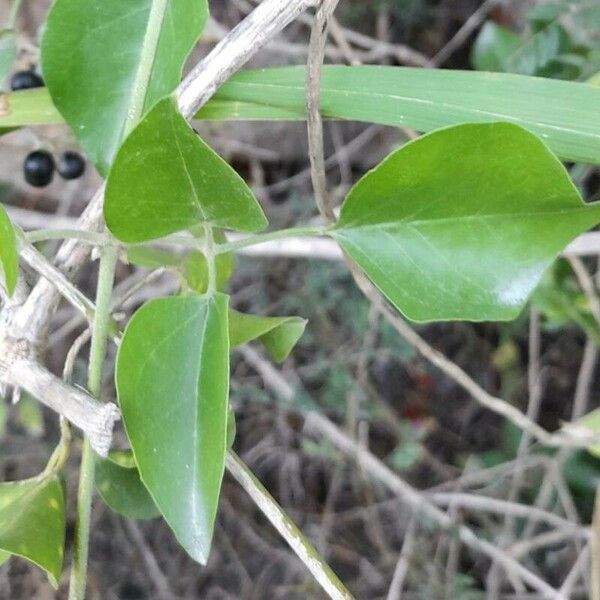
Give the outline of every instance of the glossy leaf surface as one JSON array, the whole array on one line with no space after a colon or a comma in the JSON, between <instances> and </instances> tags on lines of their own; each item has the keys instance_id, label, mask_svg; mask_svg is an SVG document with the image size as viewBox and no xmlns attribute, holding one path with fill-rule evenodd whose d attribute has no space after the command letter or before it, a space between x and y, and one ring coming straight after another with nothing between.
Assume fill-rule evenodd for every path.
<instances>
[{"instance_id":1,"label":"glossy leaf surface","mask_svg":"<svg viewBox=\"0 0 600 600\"><path fill-rule=\"evenodd\" d=\"M207 0L101 0L56 0L47 18L42 46L42 67L45 80L54 102L90 158L102 173L106 173L123 136L126 121L133 105L147 110L158 100L173 91L179 82L186 57L199 37L208 16Z\"/></svg>"},{"instance_id":2,"label":"glossy leaf surface","mask_svg":"<svg viewBox=\"0 0 600 600\"><path fill-rule=\"evenodd\" d=\"M0 205L0 260L1 274L3 272L4 282L9 295L12 295L17 282L18 274L18 255L16 234L12 225L4 209Z\"/></svg>"},{"instance_id":3,"label":"glossy leaf surface","mask_svg":"<svg viewBox=\"0 0 600 600\"><path fill-rule=\"evenodd\" d=\"M107 506L115 512L127 518L144 520L159 517L160 513L148 491L142 482L132 454L128 452L110 452L108 459L98 459L96 463L95 478L97 491Z\"/></svg>"},{"instance_id":4,"label":"glossy leaf surface","mask_svg":"<svg viewBox=\"0 0 600 600\"><path fill-rule=\"evenodd\" d=\"M263 344L270 355L276 362L281 362L286 359L304 332L307 321L299 317L261 317L244 314L234 310L230 310L229 317L229 330L230 344L232 348L245 344L253 340L257 339Z\"/></svg>"},{"instance_id":5,"label":"glossy leaf surface","mask_svg":"<svg viewBox=\"0 0 600 600\"><path fill-rule=\"evenodd\" d=\"M399 310L412 320L421 321L462 319L469 320L506 320L516 317L548 266L570 240L600 220L600 204L585 206L564 168L539 139L517 126L501 123L457 126L433 133L414 141L391 155L365 177L351 190L342 207L338 224L331 234L375 284Z\"/></svg>"},{"instance_id":6,"label":"glossy leaf surface","mask_svg":"<svg viewBox=\"0 0 600 600\"><path fill-rule=\"evenodd\" d=\"M204 222L224 228L250 232L263 228L267 222L259 204L242 178L208 146L202 141L179 113L172 98L166 98L157 104L127 138L118 153L108 179L104 209L107 225L115 236L124 242L140 242L158 238L193 227Z\"/></svg>"},{"instance_id":7,"label":"glossy leaf surface","mask_svg":"<svg viewBox=\"0 0 600 600\"><path fill-rule=\"evenodd\" d=\"M57 588L63 562L65 527L64 500L63 486L57 476L47 478L39 478L0 484L0 550L27 559L46 571L52 585Z\"/></svg>"},{"instance_id":8,"label":"glossy leaf surface","mask_svg":"<svg viewBox=\"0 0 600 600\"><path fill-rule=\"evenodd\" d=\"M168 524L185 550L197 561L205 563L209 553L223 472L226 442L229 375L228 298L220 293L209 296L189 296L158 299L145 304L132 318L126 329L117 358L116 383L125 426L142 480Z\"/></svg>"},{"instance_id":9,"label":"glossy leaf surface","mask_svg":"<svg viewBox=\"0 0 600 600\"><path fill-rule=\"evenodd\" d=\"M600 122L596 111L600 101L600 88L585 83L560 81L511 74L369 66L354 67L325 66L322 90L322 112L326 118L356 120L410 128L425 132L465 122L505 121L518 124L540 136L551 149L563 159L600 164ZM215 96L198 114L198 118L218 120L305 120L304 69L297 67L280 68L240 72L222 86ZM15 127L37 123L54 123L62 121L44 89L6 95L4 110L0 110L0 127Z\"/></svg>"}]
</instances>

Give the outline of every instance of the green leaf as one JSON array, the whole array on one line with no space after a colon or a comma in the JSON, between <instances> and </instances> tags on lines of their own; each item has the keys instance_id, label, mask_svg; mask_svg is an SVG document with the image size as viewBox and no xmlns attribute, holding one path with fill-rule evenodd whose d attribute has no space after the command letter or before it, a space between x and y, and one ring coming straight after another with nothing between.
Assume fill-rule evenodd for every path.
<instances>
[{"instance_id":1,"label":"green leaf","mask_svg":"<svg viewBox=\"0 0 600 600\"><path fill-rule=\"evenodd\" d=\"M47 88L35 88L10 93L0 96L0 129L11 129L31 125L59 124L64 122L60 114L53 104L48 92Z\"/></svg>"},{"instance_id":2,"label":"green leaf","mask_svg":"<svg viewBox=\"0 0 600 600\"><path fill-rule=\"evenodd\" d=\"M507 70L526 75L544 74L544 71L552 61L557 59L561 54L568 51L569 47L569 41L567 33L561 25L557 23L552 23L532 35L509 59L506 64Z\"/></svg>"},{"instance_id":3,"label":"green leaf","mask_svg":"<svg viewBox=\"0 0 600 600\"><path fill-rule=\"evenodd\" d=\"M65 528L64 495L62 484L57 476L46 478L40 477L23 481L0 484L0 550L27 559L46 571L50 582L56 589L60 577L63 561Z\"/></svg>"},{"instance_id":4,"label":"green leaf","mask_svg":"<svg viewBox=\"0 0 600 600\"><path fill-rule=\"evenodd\" d=\"M198 137L178 111L174 99L167 98L157 104L127 138L118 153L108 179L104 209L107 225L115 236L124 242L140 242L158 238L205 223L224 228L247 232L259 230L266 225L265 216L249 188L237 173Z\"/></svg>"},{"instance_id":5,"label":"green leaf","mask_svg":"<svg viewBox=\"0 0 600 600\"><path fill-rule=\"evenodd\" d=\"M208 266L205 256L200 252L191 252L184 257L181 267L181 271L187 286L191 289L202 294L207 292L209 279ZM234 267L234 258L232 253L224 253L215 256L216 280L216 284L217 290L223 290L232 275ZM213 230L214 243L225 243L227 240L223 232L218 230Z\"/></svg>"},{"instance_id":6,"label":"green leaf","mask_svg":"<svg viewBox=\"0 0 600 600\"><path fill-rule=\"evenodd\" d=\"M208 286L208 266L205 256L200 252L192 252L185 257L182 267L182 274L188 287L199 293L203 293L207 292ZM222 290L229 280L233 272L234 261L232 254L222 254L215 257L216 275L216 286L218 290Z\"/></svg>"},{"instance_id":7,"label":"green leaf","mask_svg":"<svg viewBox=\"0 0 600 600\"><path fill-rule=\"evenodd\" d=\"M491 122L506 121L521 125L542 138L555 153L568 160L600 164L600 122L596 111L600 101L600 89L583 83L551 80L510 74L371 66L326 66L323 73L321 108L324 117L347 119L410 128L426 132L442 127L468 122ZM263 118L268 109L271 118L304 120L305 116L304 84L305 70L299 66L241 72L220 88L213 101L200 110L199 117L217 119L246 119Z\"/></svg>"},{"instance_id":8,"label":"green leaf","mask_svg":"<svg viewBox=\"0 0 600 600\"><path fill-rule=\"evenodd\" d=\"M16 285L18 276L18 254L16 234L5 210L0 205L0 264L4 277L4 281L8 294L12 295Z\"/></svg>"},{"instance_id":9,"label":"green leaf","mask_svg":"<svg viewBox=\"0 0 600 600\"><path fill-rule=\"evenodd\" d=\"M226 444L229 378L228 297L218 293L211 296L170 297L151 301L137 311L127 326L117 357L116 383L125 426L142 480L168 524L185 550L197 561L205 564L209 553L223 472Z\"/></svg>"},{"instance_id":10,"label":"green leaf","mask_svg":"<svg viewBox=\"0 0 600 600\"><path fill-rule=\"evenodd\" d=\"M308 320L297 317L261 317L244 314L234 310L229 311L229 334L230 344L232 348L240 346L257 339L263 344L270 355L276 362L281 362L286 359L303 334Z\"/></svg>"},{"instance_id":11,"label":"green leaf","mask_svg":"<svg viewBox=\"0 0 600 600\"><path fill-rule=\"evenodd\" d=\"M568 12L573 3L569 0L568 1L545 4L535 6L527 12L527 17L536 31L556 20L566 12Z\"/></svg>"},{"instance_id":12,"label":"green leaf","mask_svg":"<svg viewBox=\"0 0 600 600\"><path fill-rule=\"evenodd\" d=\"M473 46L471 53L471 61L476 69L481 71L502 72L506 70L506 63L508 58L520 47L521 43L519 36L508 29L500 26L491 21L487 21L483 26Z\"/></svg>"},{"instance_id":13,"label":"green leaf","mask_svg":"<svg viewBox=\"0 0 600 600\"><path fill-rule=\"evenodd\" d=\"M165 250L141 246L127 248L127 261L131 264L153 269L163 267L179 267L183 259L181 256Z\"/></svg>"},{"instance_id":14,"label":"green leaf","mask_svg":"<svg viewBox=\"0 0 600 600\"><path fill-rule=\"evenodd\" d=\"M147 110L160 99L173 91L179 82L184 62L200 35L208 17L207 0L102 0L55 0L48 16L41 48L43 75L54 102L90 158L102 174L106 173L124 134L125 126L132 107Z\"/></svg>"},{"instance_id":15,"label":"green leaf","mask_svg":"<svg viewBox=\"0 0 600 600\"><path fill-rule=\"evenodd\" d=\"M465 122L490 122L505 121L518 124L543 138L546 144L563 159L600 165L600 125L597 118L597 108L600 103L600 88L586 83L561 81L501 73L496 74L462 71L370 66L325 66L322 88L322 110L325 118L354 120L415 129L424 132ZM197 118L217 120L305 120L304 71L300 66L241 72L220 88L216 95L198 114ZM23 97L28 91L5 96L6 110L0 110L0 127L16 127L36 123L56 123L60 120L44 90L34 90L34 97Z\"/></svg>"},{"instance_id":16,"label":"green leaf","mask_svg":"<svg viewBox=\"0 0 600 600\"><path fill-rule=\"evenodd\" d=\"M205 256L199 251L192 251L181 254L177 254L164 250L142 246L135 246L127 249L127 259L130 263L149 268L171 267L177 269L182 279L182 286L185 291L192 290L201 294L206 293L208 288L208 266ZM215 256L216 276L216 284L217 290L223 290L232 275L234 266L234 258L232 253L224 253ZM220 230L213 230L215 243L226 243L226 237Z\"/></svg>"},{"instance_id":17,"label":"green leaf","mask_svg":"<svg viewBox=\"0 0 600 600\"><path fill-rule=\"evenodd\" d=\"M567 261L559 260L545 275L532 296L532 303L546 318L546 327L552 329L561 328L573 321L587 333L599 347L600 345L600 329L592 313L589 301L572 275L571 269Z\"/></svg>"},{"instance_id":18,"label":"green leaf","mask_svg":"<svg viewBox=\"0 0 600 600\"><path fill-rule=\"evenodd\" d=\"M508 320L516 317L548 266L571 239L600 220L600 204L585 205L561 164L535 136L514 125L499 123L463 125L435 132L410 143L391 155L365 177L351 190L342 207L338 224L331 234L389 300L410 319L417 321L462 319L469 320Z\"/></svg>"},{"instance_id":19,"label":"green leaf","mask_svg":"<svg viewBox=\"0 0 600 600\"><path fill-rule=\"evenodd\" d=\"M597 108L600 103L600 88L584 83L552 80L513 74L371 66L325 66L322 88L322 110L325 118L346 119L414 129L425 132L465 122L489 122L506 121L520 125L541 137L554 152L566 160L600 164L600 124L597 118ZM240 72L221 87L215 96L198 114L198 118L216 120L305 120L304 69L299 66ZM16 127L31 124L60 122L60 117L53 108L45 90L33 90L37 94L24 97L27 91L5 96L6 110L0 110L0 127Z\"/></svg>"},{"instance_id":20,"label":"green leaf","mask_svg":"<svg viewBox=\"0 0 600 600\"><path fill-rule=\"evenodd\" d=\"M97 459L95 474L96 489L104 502L113 511L127 518L145 520L160 517L160 512L141 480L135 461L131 452L110 452L108 459Z\"/></svg>"}]
</instances>

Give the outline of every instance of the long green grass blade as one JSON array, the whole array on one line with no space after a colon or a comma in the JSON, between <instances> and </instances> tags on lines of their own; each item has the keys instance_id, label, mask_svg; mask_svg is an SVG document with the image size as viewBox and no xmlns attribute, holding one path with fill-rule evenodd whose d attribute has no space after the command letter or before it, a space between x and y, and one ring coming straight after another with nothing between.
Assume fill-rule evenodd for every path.
<instances>
[{"instance_id":1,"label":"long green grass blade","mask_svg":"<svg viewBox=\"0 0 600 600\"><path fill-rule=\"evenodd\" d=\"M506 121L521 125L544 139L554 152L564 159L599 164L600 160L600 89L589 84L528 77L511 74L369 66L352 67L330 66L325 68L322 85L322 112L325 117L370 122L415 129L426 132L442 127L467 122ZM214 119L304 119L304 68L287 67L240 73L220 89L214 100L201 111L199 117Z\"/></svg>"},{"instance_id":2,"label":"long green grass blade","mask_svg":"<svg viewBox=\"0 0 600 600\"><path fill-rule=\"evenodd\" d=\"M352 67L326 66L322 86L322 111L326 118L354 120L410 128L425 132L442 127L465 122L508 121L522 126L541 137L554 152L566 160L600 164L600 88L588 84L522 76L511 74L369 66ZM304 68L299 66L240 72L223 86L216 95L198 114L198 118L216 120L304 120ZM48 96L38 90L33 90L39 113L33 110L34 99L28 96L29 91L6 95L4 110L0 110L0 128L44 122L57 122L60 118L52 108Z\"/></svg>"}]
</instances>

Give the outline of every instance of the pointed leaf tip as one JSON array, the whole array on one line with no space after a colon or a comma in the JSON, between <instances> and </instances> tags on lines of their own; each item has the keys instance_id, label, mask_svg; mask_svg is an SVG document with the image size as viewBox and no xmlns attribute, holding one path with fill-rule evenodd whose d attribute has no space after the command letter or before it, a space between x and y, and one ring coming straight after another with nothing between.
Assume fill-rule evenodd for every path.
<instances>
[{"instance_id":1,"label":"pointed leaf tip","mask_svg":"<svg viewBox=\"0 0 600 600\"><path fill-rule=\"evenodd\" d=\"M267 224L263 211L248 186L238 174L208 146L202 141L179 113L173 98L166 98L158 103L127 138L118 153L108 178L104 210L107 225L114 235L122 241L131 243L160 238L169 234L188 229L205 222L221 228L249 232L260 230Z\"/></svg>"},{"instance_id":2,"label":"pointed leaf tip","mask_svg":"<svg viewBox=\"0 0 600 600\"><path fill-rule=\"evenodd\" d=\"M175 89L180 80L184 62L200 35L208 18L208 0L179 0L175 2L160 0L55 0L46 21L41 48L42 72L53 102L65 119L88 156L96 165L101 174L106 174L120 144L131 106L139 102L144 112Z\"/></svg>"},{"instance_id":3,"label":"pointed leaf tip","mask_svg":"<svg viewBox=\"0 0 600 600\"><path fill-rule=\"evenodd\" d=\"M118 354L116 372L117 389L125 426L142 480L160 511L184 549L198 562L205 563L209 554L223 473L227 438L227 421L229 378L228 297L222 294L203 296L170 297L151 301L137 311L127 326Z\"/></svg>"}]
</instances>

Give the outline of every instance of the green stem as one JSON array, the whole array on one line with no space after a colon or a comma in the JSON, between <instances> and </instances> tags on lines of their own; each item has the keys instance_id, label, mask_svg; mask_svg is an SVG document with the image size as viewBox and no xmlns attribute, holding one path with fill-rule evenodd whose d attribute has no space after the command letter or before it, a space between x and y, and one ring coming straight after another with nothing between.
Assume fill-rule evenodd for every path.
<instances>
[{"instance_id":1,"label":"green stem","mask_svg":"<svg viewBox=\"0 0 600 600\"><path fill-rule=\"evenodd\" d=\"M293 237L316 236L320 236L325 235L332 226L324 226L313 226L299 227L280 230L263 234L254 235L237 241L216 245L214 249L215 255L218 255L238 250L243 248L261 244L271 241Z\"/></svg>"},{"instance_id":2,"label":"green stem","mask_svg":"<svg viewBox=\"0 0 600 600\"><path fill-rule=\"evenodd\" d=\"M22 1L23 0L14 0L10 10L6 25L6 29L14 29L15 27L18 14Z\"/></svg>"},{"instance_id":3,"label":"green stem","mask_svg":"<svg viewBox=\"0 0 600 600\"><path fill-rule=\"evenodd\" d=\"M151 5L146 31L141 51L139 64L129 104L128 116L124 128L124 137L133 129L143 114L150 80L160 38L161 29L168 4L168 0L154 0Z\"/></svg>"},{"instance_id":4,"label":"green stem","mask_svg":"<svg viewBox=\"0 0 600 600\"><path fill-rule=\"evenodd\" d=\"M61 433L60 439L58 444L50 458L49 462L41 475L44 478L53 476L59 474L62 470L69 454L69 449L71 438L70 426L67 420L61 417L60 423Z\"/></svg>"},{"instance_id":5,"label":"green stem","mask_svg":"<svg viewBox=\"0 0 600 600\"><path fill-rule=\"evenodd\" d=\"M41 229L33 231L25 232L24 237L29 243L37 243L50 240L75 239L89 243L98 246L102 246L107 245L110 241L109 237L103 234L92 232L73 229Z\"/></svg>"},{"instance_id":6,"label":"green stem","mask_svg":"<svg viewBox=\"0 0 600 600\"><path fill-rule=\"evenodd\" d=\"M101 392L102 370L106 350L107 338L111 326L110 307L118 250L115 245L106 245L102 250L96 300L96 311L93 327L88 375L88 387L93 396L99 397ZM80 472L74 554L69 593L69 600L84 600L86 584L90 521L91 506L94 481L95 459L88 440L84 439ZM154 0L151 6L147 28L141 51L139 64L130 100L128 113L122 138L131 131L143 114L150 78L158 46L162 24L169 0Z\"/></svg>"},{"instance_id":7,"label":"green stem","mask_svg":"<svg viewBox=\"0 0 600 600\"><path fill-rule=\"evenodd\" d=\"M218 255L271 241L293 237L314 236L321 236L326 234L331 226L308 226L285 229L251 236L240 240L214 245L214 255ZM60 228L54 229L50 228L24 232L23 235L24 239L31 243L36 243L58 239L76 239L99 247L103 247L111 244L111 238L105 234L66 228ZM190 238L172 236L158 241L170 245L197 249L197 240ZM121 244L122 246L135 248L146 247L158 242L155 240L150 243L134 244Z\"/></svg>"},{"instance_id":8,"label":"green stem","mask_svg":"<svg viewBox=\"0 0 600 600\"><path fill-rule=\"evenodd\" d=\"M208 288L207 290L209 294L213 293L217 291L217 274L215 258L215 245L212 225L205 225L205 246L204 251L207 264L208 274Z\"/></svg>"},{"instance_id":9,"label":"green stem","mask_svg":"<svg viewBox=\"0 0 600 600\"><path fill-rule=\"evenodd\" d=\"M91 507L94 483L95 458L88 439L85 437L83 444L77 500L77 512L74 553L69 592L69 600L84 600L86 585ZM102 384L102 369L105 356L110 323L110 306L118 252L115 246L107 246L103 250L100 262L99 275L96 298L96 310L93 325L88 376L88 388L93 397L100 397Z\"/></svg>"}]
</instances>

